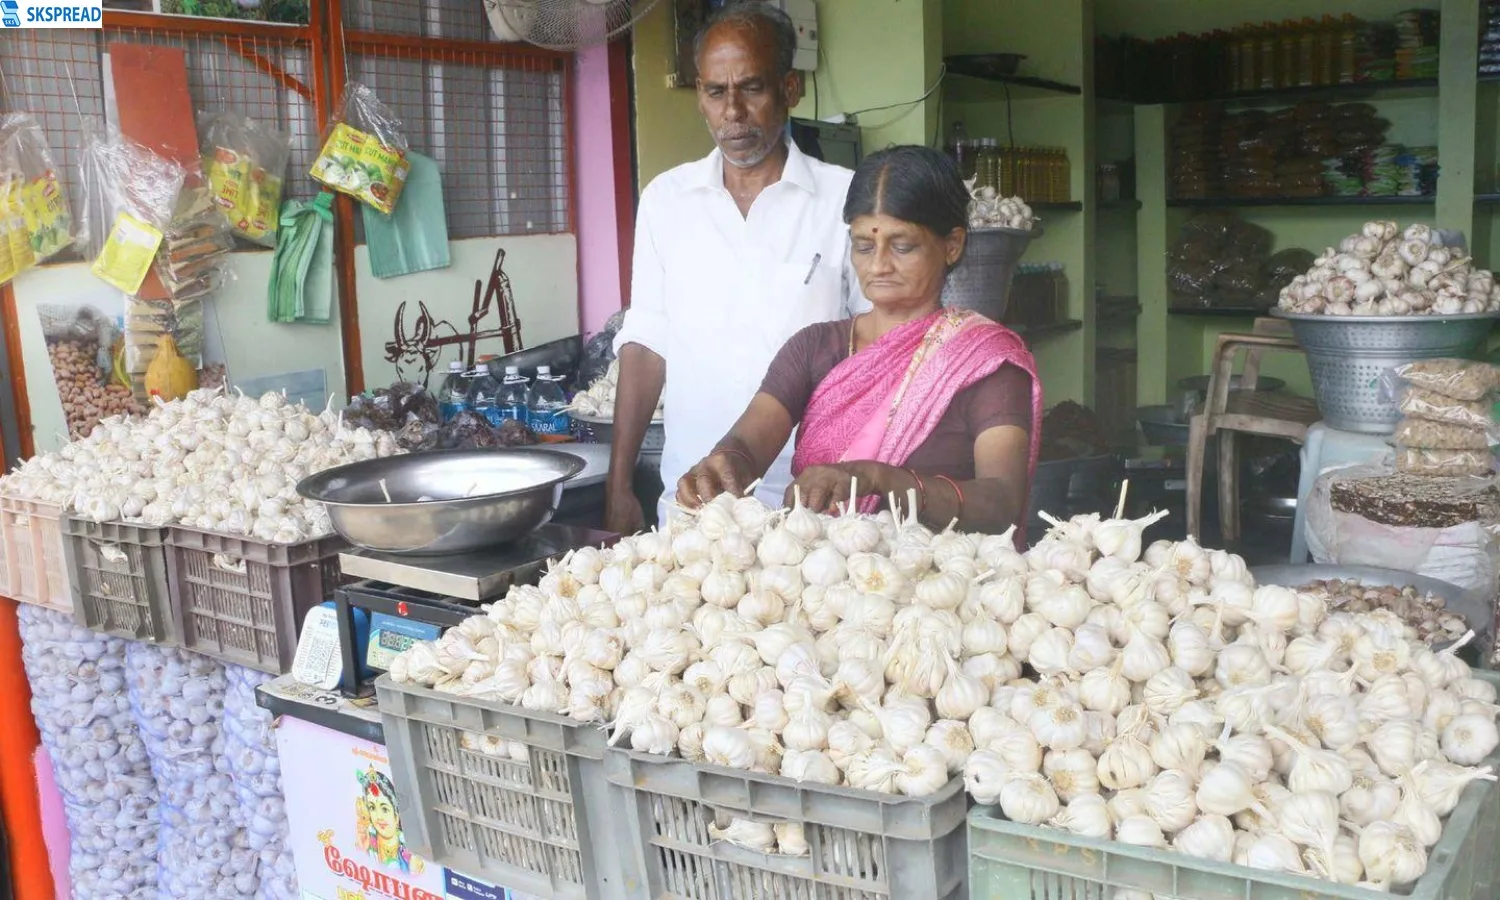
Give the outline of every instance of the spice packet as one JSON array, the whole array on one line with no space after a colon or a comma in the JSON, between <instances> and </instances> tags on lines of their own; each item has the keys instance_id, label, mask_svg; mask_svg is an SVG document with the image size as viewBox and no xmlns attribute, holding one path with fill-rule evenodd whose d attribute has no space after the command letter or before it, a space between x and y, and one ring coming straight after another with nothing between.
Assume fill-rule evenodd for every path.
<instances>
[{"instance_id":1,"label":"spice packet","mask_svg":"<svg viewBox=\"0 0 1500 900\"><path fill-rule=\"evenodd\" d=\"M1400 411L1407 416L1481 430L1493 428L1492 405L1488 400L1465 401L1458 400L1424 389L1412 386L1406 389L1399 402Z\"/></svg>"},{"instance_id":2,"label":"spice packet","mask_svg":"<svg viewBox=\"0 0 1500 900\"><path fill-rule=\"evenodd\" d=\"M204 149L203 166L216 202L238 237L270 248L275 247L286 167L290 154L290 135L246 117L217 112L199 114L200 143Z\"/></svg>"},{"instance_id":3,"label":"spice packet","mask_svg":"<svg viewBox=\"0 0 1500 900\"><path fill-rule=\"evenodd\" d=\"M310 171L313 179L336 191L350 195L387 216L394 211L410 169L407 153L409 148L401 123L367 86L351 81L346 87L343 109L336 118Z\"/></svg>"},{"instance_id":4,"label":"spice packet","mask_svg":"<svg viewBox=\"0 0 1500 900\"><path fill-rule=\"evenodd\" d=\"M73 243L71 212L57 176L57 169L43 130L34 118L24 113L0 114L0 181L6 182L4 203L7 219L18 218L33 264L51 258ZM14 237L7 237L12 246L12 264L29 254L16 252ZM15 231L15 224L11 221L6 230Z\"/></svg>"},{"instance_id":5,"label":"spice packet","mask_svg":"<svg viewBox=\"0 0 1500 900\"><path fill-rule=\"evenodd\" d=\"M1449 477L1464 476L1490 476L1493 472L1493 459L1488 451L1462 450L1449 450L1397 447L1395 459L1396 472L1414 475Z\"/></svg>"},{"instance_id":6,"label":"spice packet","mask_svg":"<svg viewBox=\"0 0 1500 900\"><path fill-rule=\"evenodd\" d=\"M1408 417L1402 420L1393 437L1398 444L1409 447L1451 450L1472 450L1485 451L1498 442L1494 429L1479 429L1421 418Z\"/></svg>"},{"instance_id":7,"label":"spice packet","mask_svg":"<svg viewBox=\"0 0 1500 900\"><path fill-rule=\"evenodd\" d=\"M101 252L91 267L93 274L128 294L134 295L139 291L163 238L161 230L123 210L118 216Z\"/></svg>"},{"instance_id":8,"label":"spice packet","mask_svg":"<svg viewBox=\"0 0 1500 900\"><path fill-rule=\"evenodd\" d=\"M1467 401L1478 401L1488 396L1500 387L1500 368L1487 363L1461 359L1441 358L1415 361L1395 368L1394 374L1413 386L1458 400Z\"/></svg>"}]
</instances>

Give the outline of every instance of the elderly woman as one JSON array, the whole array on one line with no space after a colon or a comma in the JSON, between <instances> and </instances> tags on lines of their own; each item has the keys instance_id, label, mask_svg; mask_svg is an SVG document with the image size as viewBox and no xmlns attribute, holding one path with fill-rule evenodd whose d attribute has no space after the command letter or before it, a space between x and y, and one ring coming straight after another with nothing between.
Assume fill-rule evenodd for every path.
<instances>
[{"instance_id":1,"label":"elderly woman","mask_svg":"<svg viewBox=\"0 0 1500 900\"><path fill-rule=\"evenodd\" d=\"M724 491L741 492L765 471L797 429L792 493L800 492L802 503L820 512L833 509L856 489L866 510L891 494L916 497L916 514L929 526L944 527L956 519L962 530L995 533L1022 521L1039 445L1042 395L1032 356L1017 334L973 312L943 309L940 297L946 276L960 260L965 249L968 196L955 165L945 156L924 147L904 146L873 153L856 169L842 214L850 229L852 263L871 310L852 319L812 325L795 334L776 355L756 397L725 438L677 483L677 503L694 509Z\"/></svg>"}]
</instances>

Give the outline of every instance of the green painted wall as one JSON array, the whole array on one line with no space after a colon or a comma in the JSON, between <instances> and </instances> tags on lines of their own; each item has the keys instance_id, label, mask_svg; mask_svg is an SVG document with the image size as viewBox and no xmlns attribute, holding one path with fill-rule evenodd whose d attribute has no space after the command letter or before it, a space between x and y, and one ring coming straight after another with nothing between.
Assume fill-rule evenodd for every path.
<instances>
[{"instance_id":1,"label":"green painted wall","mask_svg":"<svg viewBox=\"0 0 1500 900\"><path fill-rule=\"evenodd\" d=\"M962 121L969 137L992 137L1022 145L1058 146L1068 148L1071 198L1085 202L1084 212L1042 212L1043 236L1026 249L1026 262L1062 262L1069 280L1068 318L1084 321L1083 330L1039 337L1030 341L1043 380L1048 406L1064 400L1093 404L1095 327L1093 302L1095 213L1093 203L1095 151L1092 91L1076 96L1013 90L1008 97L1001 87L953 76L945 88L943 116L947 130L953 121ZM1023 0L998 3L987 0L948 0L943 6L944 55L1008 51L1025 53L1024 73L1085 86L1092 82L1092 3L1087 0Z\"/></svg>"},{"instance_id":2,"label":"green painted wall","mask_svg":"<svg viewBox=\"0 0 1500 900\"><path fill-rule=\"evenodd\" d=\"M807 79L807 97L793 115L813 118L817 91L816 112L822 117L919 99L932 86L941 65L941 0L819 0L820 64L815 75ZM667 86L675 55L670 0L658 5L634 30L637 163L641 187L664 170L707 154L714 145L697 110L694 90ZM930 143L938 124L937 95L927 101L860 115L866 152L896 143Z\"/></svg>"}]
</instances>

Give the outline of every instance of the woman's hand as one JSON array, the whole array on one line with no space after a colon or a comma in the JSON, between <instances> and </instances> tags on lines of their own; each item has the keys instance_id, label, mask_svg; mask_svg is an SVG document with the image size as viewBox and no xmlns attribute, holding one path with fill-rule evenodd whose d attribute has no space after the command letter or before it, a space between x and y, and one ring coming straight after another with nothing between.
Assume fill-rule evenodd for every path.
<instances>
[{"instance_id":1,"label":"woman's hand","mask_svg":"<svg viewBox=\"0 0 1500 900\"><path fill-rule=\"evenodd\" d=\"M853 482L859 477L856 464L840 464L812 466L804 470L787 490L784 500L785 506L793 507L796 495L800 493L801 504L814 512L821 513L835 512L838 504L850 501ZM859 486L863 494L871 493L876 486L861 480Z\"/></svg>"},{"instance_id":2,"label":"woman's hand","mask_svg":"<svg viewBox=\"0 0 1500 900\"><path fill-rule=\"evenodd\" d=\"M730 493L736 496L742 495L750 483L754 480L747 461L742 454L718 450L708 455L679 479L676 489L676 503L688 509L698 509L723 493Z\"/></svg>"}]
</instances>

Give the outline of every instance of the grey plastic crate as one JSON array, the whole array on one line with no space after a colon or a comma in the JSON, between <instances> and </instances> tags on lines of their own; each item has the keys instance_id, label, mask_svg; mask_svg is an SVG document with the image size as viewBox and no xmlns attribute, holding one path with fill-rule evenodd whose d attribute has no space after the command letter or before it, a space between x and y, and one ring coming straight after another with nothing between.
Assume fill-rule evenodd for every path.
<instances>
[{"instance_id":1,"label":"grey plastic crate","mask_svg":"<svg viewBox=\"0 0 1500 900\"><path fill-rule=\"evenodd\" d=\"M601 728L500 703L463 698L407 684L397 684L382 675L375 685L395 786L401 798L405 841L415 852L439 864L547 900L578 897L599 900L640 896L641 881L627 876L621 866L619 795L604 778L601 761L607 739ZM465 735L497 737L527 746L525 761L488 755L464 746Z\"/></svg>"},{"instance_id":2,"label":"grey plastic crate","mask_svg":"<svg viewBox=\"0 0 1500 900\"><path fill-rule=\"evenodd\" d=\"M0 495L0 594L22 602L42 606L68 614L72 612L73 601L63 554L63 541L59 520L63 512L58 505L32 500Z\"/></svg>"},{"instance_id":3,"label":"grey plastic crate","mask_svg":"<svg viewBox=\"0 0 1500 900\"><path fill-rule=\"evenodd\" d=\"M1055 900L1059 898L1108 898L1127 888L1146 893L1160 900L1382 900L1396 895L1301 876L1272 872L1186 856L1177 853L1076 836L1057 829L1016 824L1002 818L995 807L977 807L969 816L970 879L974 896L1010 900ZM1493 900L1500 895L1500 858L1494 850L1500 839L1500 786L1490 782L1470 782L1445 824L1441 840L1430 850L1428 869L1405 896L1409 900ZM1500 686L1500 673L1476 669L1473 676ZM1500 752L1485 762L1500 763Z\"/></svg>"},{"instance_id":4,"label":"grey plastic crate","mask_svg":"<svg viewBox=\"0 0 1500 900\"><path fill-rule=\"evenodd\" d=\"M633 868L643 872L647 897L689 900L736 900L745 896L765 900L890 900L966 898L968 873L965 818L969 803L960 778L954 778L934 795L919 798L796 782L792 779L697 764L678 759L611 749L604 756L604 769L610 784L630 790L631 808L621 824L638 856ZM720 814L763 822L802 822L810 853L801 856L761 853L710 839L707 826Z\"/></svg>"},{"instance_id":5,"label":"grey plastic crate","mask_svg":"<svg viewBox=\"0 0 1500 900\"><path fill-rule=\"evenodd\" d=\"M167 535L168 585L174 632L183 647L223 661L274 674L289 672L295 655L298 631L307 611L331 596L341 576L338 555L350 545L335 535L288 546L174 526Z\"/></svg>"},{"instance_id":6,"label":"grey plastic crate","mask_svg":"<svg viewBox=\"0 0 1500 900\"><path fill-rule=\"evenodd\" d=\"M94 523L66 515L61 521L67 567L71 577L74 619L86 628L103 633L153 643L173 643L175 638L171 625L165 545L167 528L154 528L118 523Z\"/></svg>"}]
</instances>

